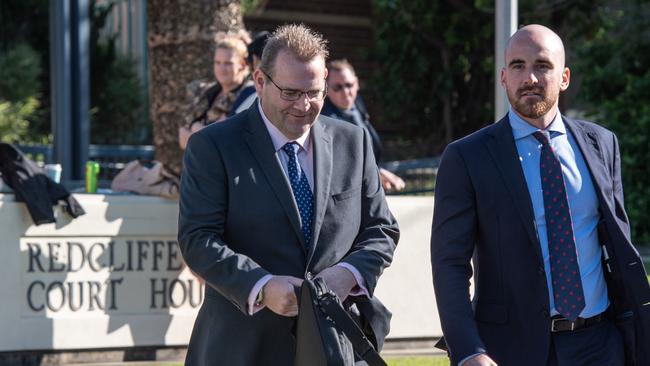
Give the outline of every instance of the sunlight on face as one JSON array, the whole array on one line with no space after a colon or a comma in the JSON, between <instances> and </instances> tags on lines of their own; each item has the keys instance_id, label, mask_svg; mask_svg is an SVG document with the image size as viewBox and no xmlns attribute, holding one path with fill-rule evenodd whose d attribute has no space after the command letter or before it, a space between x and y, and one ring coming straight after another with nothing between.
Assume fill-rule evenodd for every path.
<instances>
[{"instance_id":1,"label":"sunlight on face","mask_svg":"<svg viewBox=\"0 0 650 366\"><path fill-rule=\"evenodd\" d=\"M343 111L351 109L354 105L359 89L357 77L348 68L344 68L340 71L331 71L328 76L328 96L334 105Z\"/></svg>"},{"instance_id":2,"label":"sunlight on face","mask_svg":"<svg viewBox=\"0 0 650 366\"><path fill-rule=\"evenodd\" d=\"M320 56L306 62L299 60L288 51L284 50L279 52L275 64L273 75L269 75L278 86L273 85L271 81L267 80L261 70L256 70L254 77L257 90L261 98L262 109L267 118L288 138L295 139L307 132L316 119L323 105L324 100L310 99L303 93L297 101L287 101L281 98L279 87L285 89L291 89L305 92L319 90L324 90L327 73L325 66L325 60Z\"/></svg>"},{"instance_id":3,"label":"sunlight on face","mask_svg":"<svg viewBox=\"0 0 650 366\"><path fill-rule=\"evenodd\" d=\"M245 75L245 61L233 49L219 48L215 51L213 67L215 77L220 84L225 87L229 87L241 84Z\"/></svg>"},{"instance_id":4,"label":"sunlight on face","mask_svg":"<svg viewBox=\"0 0 650 366\"><path fill-rule=\"evenodd\" d=\"M559 38L548 29L533 28L532 30L522 29L512 38L505 55L505 65L501 73L501 83L505 89L512 108L522 117L530 122L540 122L542 127L553 118L555 110L558 104L559 94L568 88L569 82L569 69L564 66L564 52Z\"/></svg>"}]
</instances>

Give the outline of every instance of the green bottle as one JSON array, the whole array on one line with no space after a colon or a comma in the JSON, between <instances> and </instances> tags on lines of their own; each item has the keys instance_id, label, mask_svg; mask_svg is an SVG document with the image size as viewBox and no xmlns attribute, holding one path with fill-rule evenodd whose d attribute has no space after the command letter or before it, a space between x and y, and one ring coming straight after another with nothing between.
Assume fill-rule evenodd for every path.
<instances>
[{"instance_id":1,"label":"green bottle","mask_svg":"<svg viewBox=\"0 0 650 366\"><path fill-rule=\"evenodd\" d=\"M96 193L97 190L98 176L100 169L99 163L92 161L88 161L86 164L85 178L86 188L86 193Z\"/></svg>"}]
</instances>

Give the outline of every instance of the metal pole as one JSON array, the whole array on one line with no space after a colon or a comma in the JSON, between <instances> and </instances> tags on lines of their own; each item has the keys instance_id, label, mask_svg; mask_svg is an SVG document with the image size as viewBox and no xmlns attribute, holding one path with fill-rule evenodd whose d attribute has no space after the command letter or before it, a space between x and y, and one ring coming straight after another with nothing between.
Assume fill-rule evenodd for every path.
<instances>
[{"instance_id":1,"label":"metal pole","mask_svg":"<svg viewBox=\"0 0 650 366\"><path fill-rule=\"evenodd\" d=\"M70 101L72 113L71 145L72 157L72 179L80 180L84 178L85 163L88 159L88 150L90 143L90 61L90 20L88 12L89 8L89 0L71 0L71 27L72 61L71 65L72 97Z\"/></svg>"},{"instance_id":2,"label":"metal pole","mask_svg":"<svg viewBox=\"0 0 650 366\"><path fill-rule=\"evenodd\" d=\"M70 180L72 176L72 151L67 148L71 143L68 135L71 128L71 101L70 76L70 21L70 3L66 1L50 1L50 53L51 101L51 122L53 138L53 161L63 165L62 180Z\"/></svg>"},{"instance_id":3,"label":"metal pole","mask_svg":"<svg viewBox=\"0 0 650 366\"><path fill-rule=\"evenodd\" d=\"M509 106L506 93L501 85L500 80L501 69L504 65L504 53L507 42L510 37L517 29L518 17L518 0L496 0L495 25L495 85L495 121L499 120L507 113Z\"/></svg>"}]
</instances>

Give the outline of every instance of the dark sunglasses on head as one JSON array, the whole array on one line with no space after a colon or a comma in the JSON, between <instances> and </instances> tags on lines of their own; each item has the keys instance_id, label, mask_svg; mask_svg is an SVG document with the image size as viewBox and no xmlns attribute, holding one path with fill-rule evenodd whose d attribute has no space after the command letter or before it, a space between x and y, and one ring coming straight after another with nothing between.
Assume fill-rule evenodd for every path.
<instances>
[{"instance_id":1,"label":"dark sunglasses on head","mask_svg":"<svg viewBox=\"0 0 650 366\"><path fill-rule=\"evenodd\" d=\"M331 90L335 92L338 92L344 89L351 89L354 87L354 83L345 83L341 84L334 84L331 86Z\"/></svg>"}]
</instances>

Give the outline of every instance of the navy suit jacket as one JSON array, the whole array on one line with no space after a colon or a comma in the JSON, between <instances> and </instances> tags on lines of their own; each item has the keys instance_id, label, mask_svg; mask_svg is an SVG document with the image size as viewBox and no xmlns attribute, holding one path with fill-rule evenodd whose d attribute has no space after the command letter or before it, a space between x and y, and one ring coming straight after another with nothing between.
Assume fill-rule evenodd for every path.
<instances>
[{"instance_id":1,"label":"navy suit jacket","mask_svg":"<svg viewBox=\"0 0 650 366\"><path fill-rule=\"evenodd\" d=\"M358 110L362 117L363 121L359 126L367 130L371 138L375 160L380 163L383 150L381 139L377 131L372 125L364 102L360 95L358 95L354 103L355 108ZM338 107L334 105L329 97L326 97L323 107L321 111L321 115L348 122L357 125L351 116L347 115L341 111Z\"/></svg>"},{"instance_id":2,"label":"navy suit jacket","mask_svg":"<svg viewBox=\"0 0 650 366\"><path fill-rule=\"evenodd\" d=\"M179 243L183 256L189 267L206 281L205 299L197 317L188 350L186 365L293 365L295 347L294 328L297 319L280 316L265 308L250 317L247 313L247 298L258 280L268 274L306 278L340 262L349 263L360 272L371 295L383 270L391 263L399 232L396 222L388 208L380 182L368 135L360 128L320 115L310 130L314 151L314 209L312 243L305 243L300 227L299 213L290 187L259 111L255 104L247 110L223 122L211 125L192 135L185 153L180 196ZM389 312L364 313L364 309L384 309L374 297L369 300L359 298L358 307L382 340L388 330Z\"/></svg>"},{"instance_id":3,"label":"navy suit jacket","mask_svg":"<svg viewBox=\"0 0 650 366\"><path fill-rule=\"evenodd\" d=\"M518 365L545 366L550 344L550 322L547 284L531 201L509 122L507 117L449 145L443 154L437 177L431 243L433 282L444 336L453 365L474 353L485 352L501 366ZM626 344L637 342L635 356L640 365L650 365L646 352L650 331L650 290L642 263L630 240L628 219L623 206L623 192L620 175L620 159L617 139L613 133L593 123L562 118L573 135L586 161L597 193L602 220L599 232L599 241L606 246L611 257L612 273L606 273L611 302L617 315L634 314L620 321ZM475 284L475 295L471 302L468 287L473 273ZM469 264L473 258L474 268Z\"/></svg>"}]
</instances>

